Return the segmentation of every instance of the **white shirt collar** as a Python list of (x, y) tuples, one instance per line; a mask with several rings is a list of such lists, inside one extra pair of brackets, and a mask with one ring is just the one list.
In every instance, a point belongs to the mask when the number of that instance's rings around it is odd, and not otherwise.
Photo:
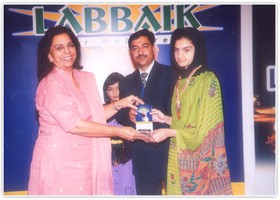
[(146, 78), (147, 81), (150, 73), (150, 72), (152, 69), (155, 62), (155, 60), (153, 60), (153, 61), (149, 66), (146, 71), (142, 71), (139, 67), (139, 70), (140, 74), (144, 72), (148, 73), (148, 76)]

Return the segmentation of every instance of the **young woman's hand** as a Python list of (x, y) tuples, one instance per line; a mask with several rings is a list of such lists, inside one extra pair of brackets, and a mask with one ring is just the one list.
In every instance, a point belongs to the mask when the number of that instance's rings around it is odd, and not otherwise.
[(167, 125), (171, 125), (172, 118), (171, 117), (166, 115), (159, 110), (157, 109), (151, 109), (153, 110), (149, 113), (153, 116), (152, 117), (153, 122), (164, 123), (169, 124)]
[(171, 129), (167, 128), (160, 128), (162, 129), (157, 129), (151, 132), (150, 137), (151, 137), (150, 141), (153, 142), (158, 143), (163, 141), (169, 137), (175, 137), (176, 135), (176, 130)]

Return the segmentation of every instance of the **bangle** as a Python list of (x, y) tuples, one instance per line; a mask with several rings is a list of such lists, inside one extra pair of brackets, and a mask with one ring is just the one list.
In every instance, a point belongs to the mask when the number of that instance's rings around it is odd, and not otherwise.
[(115, 101), (113, 101), (112, 104), (113, 104), (113, 108), (117, 111), (121, 110), (116, 108), (118, 107), (115, 106)]

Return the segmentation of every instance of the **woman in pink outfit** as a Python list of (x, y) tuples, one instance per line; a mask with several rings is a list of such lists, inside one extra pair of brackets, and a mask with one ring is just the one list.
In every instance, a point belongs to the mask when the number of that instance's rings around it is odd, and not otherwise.
[(39, 85), (37, 89), (36, 100), (36, 105), (39, 115), (39, 128), (38, 137), (35, 144), (31, 166), (28, 194), (33, 195), (109, 195), (113, 194), (111, 158), (111, 148), (110, 137), (117, 136), (129, 140), (141, 139), (149, 143), (149, 139), (135, 130), (129, 127), (124, 127), (110, 126), (106, 125), (106, 120), (115, 114), (121, 109), (126, 107), (135, 108), (134, 103), (144, 103), (140, 99), (132, 95), (107, 105), (103, 106), (96, 84), (95, 78), (92, 73), (81, 71), (80, 62), (80, 44), (77, 38), (71, 30), (65, 27), (57, 26), (49, 29), (39, 43), (38, 52), (38, 69)]

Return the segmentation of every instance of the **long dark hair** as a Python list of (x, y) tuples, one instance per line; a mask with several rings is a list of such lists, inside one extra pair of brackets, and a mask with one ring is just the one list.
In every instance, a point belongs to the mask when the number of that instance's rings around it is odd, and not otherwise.
[(106, 79), (103, 85), (103, 92), (105, 104), (110, 104), (111, 102), (110, 98), (108, 97), (107, 92), (106, 92), (109, 86), (114, 84), (118, 82), (125, 77), (121, 74), (117, 72), (114, 72), (110, 74)]
[(37, 74), (39, 82), (41, 80), (45, 77), (52, 71), (53, 65), (50, 61), (48, 57), (48, 56), (50, 49), (54, 36), (59, 35), (66, 33), (71, 39), (76, 48), (76, 52), (77, 56), (75, 61), (73, 65), (74, 68), (78, 69), (82, 69), (82, 66), (80, 66), (80, 61), (81, 55), (80, 44), (78, 39), (73, 32), (69, 28), (61, 26), (56, 26), (49, 29), (48, 29), (44, 36), (40, 41), (38, 45), (37, 54), (37, 60), (38, 72)]
[[(205, 68), (207, 67), (207, 60), (206, 49), (205, 40), (203, 35), (200, 31), (195, 28), (191, 27), (187, 27), (183, 28), (177, 28), (177, 29), (173, 31), (171, 38), (170, 48), (171, 57), (173, 65), (178, 69), (179, 69), (180, 73), (183, 75), (189, 74), (194, 68), (200, 65), (202, 65), (204, 69)], [(191, 41), (195, 47), (195, 51), (194, 58), (192, 62), (188, 68), (186, 69), (183, 68), (178, 66), (178, 64), (175, 59), (174, 52), (174, 46), (176, 41), (183, 38), (185, 38)]]

